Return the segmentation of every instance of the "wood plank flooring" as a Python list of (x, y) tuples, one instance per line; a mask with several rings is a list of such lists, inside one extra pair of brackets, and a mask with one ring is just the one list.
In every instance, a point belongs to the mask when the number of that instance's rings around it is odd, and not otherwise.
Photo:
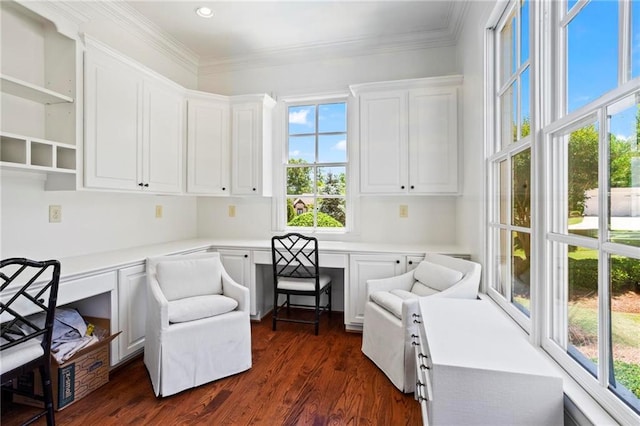
[[(334, 313), (332, 319), (323, 314), (318, 337), (313, 334), (313, 326), (289, 323), (278, 323), (278, 331), (272, 332), (270, 316), (252, 325), (252, 341), (253, 367), (246, 372), (165, 398), (155, 398), (147, 372), (141, 356), (111, 374), (110, 382), (86, 397), (56, 414), (57, 425), (320, 425), (421, 425), (420, 409), (412, 394), (404, 394), (397, 390), (386, 377), (361, 351), (361, 334), (345, 332), (341, 313)], [(19, 424), (28, 407), (4, 403), (1, 424), (8, 425)], [(39, 424), (47, 424), (43, 419)]]

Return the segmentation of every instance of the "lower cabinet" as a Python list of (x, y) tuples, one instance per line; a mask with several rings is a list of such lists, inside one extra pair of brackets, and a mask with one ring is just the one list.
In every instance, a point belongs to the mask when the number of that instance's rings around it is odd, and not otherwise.
[(119, 338), (119, 357), (121, 361), (144, 348), (144, 344), (146, 321), (146, 266), (143, 264), (121, 269), (118, 272), (118, 298), (119, 320), (120, 329), (122, 332)]

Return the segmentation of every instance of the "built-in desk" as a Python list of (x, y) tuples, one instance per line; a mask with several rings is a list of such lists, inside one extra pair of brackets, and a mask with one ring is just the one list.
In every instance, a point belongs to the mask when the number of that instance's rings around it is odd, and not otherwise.
[[(177, 255), (205, 251), (219, 251), (225, 267), (233, 278), (250, 289), (253, 319), (258, 320), (268, 313), (272, 306), (270, 263), (271, 265), (270, 239), (258, 240), (210, 239), (205, 238), (170, 242), (65, 258), (61, 258), (61, 275), (58, 301), (60, 305), (74, 305), (85, 315), (111, 318), (112, 333), (123, 332), (111, 345), (111, 363), (114, 365), (138, 353), (144, 345), (146, 310), (146, 281), (145, 258), (163, 255)], [(369, 279), (396, 275), (414, 267), (428, 251), (453, 255), (466, 255), (466, 250), (454, 245), (418, 245), (325, 241), (319, 241), (320, 266), (330, 271), (337, 284), (334, 288), (338, 301), (343, 300), (345, 327), (350, 330), (360, 330), (362, 326), (365, 299), (365, 282)]]

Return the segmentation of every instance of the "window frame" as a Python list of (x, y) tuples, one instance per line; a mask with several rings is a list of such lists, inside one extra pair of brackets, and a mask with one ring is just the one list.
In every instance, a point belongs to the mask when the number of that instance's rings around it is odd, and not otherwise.
[[(486, 110), (484, 175), (486, 184), (484, 230), (485, 247), (483, 285), (487, 294), (529, 334), (529, 340), (533, 345), (541, 348), (617, 420), (626, 423), (638, 422), (640, 414), (633, 411), (622, 398), (609, 389), (608, 356), (613, 353), (609, 344), (610, 316), (612, 311), (609, 307), (609, 260), (612, 253), (640, 260), (640, 249), (608, 241), (585, 241), (574, 235), (557, 235), (550, 231), (557, 228), (560, 219), (553, 214), (552, 205), (559, 202), (552, 190), (554, 183), (548, 176), (556, 165), (551, 163), (551, 137), (561, 131), (577, 127), (587, 119), (598, 116), (601, 135), (608, 126), (603, 121), (606, 106), (636, 91), (640, 86), (640, 77), (633, 78), (631, 42), (631, 0), (621, 0), (618, 16), (618, 86), (586, 104), (568, 113), (567, 74), (566, 24), (588, 4), (589, 0), (578, 0), (571, 10), (567, 11), (567, 0), (556, 2), (531, 2), (529, 46), (531, 106), (531, 130), (530, 134), (532, 186), (531, 225), (532, 253), (530, 322), (510, 304), (509, 297), (505, 298), (491, 285), (500, 275), (496, 250), (499, 250), (499, 229), (508, 229), (511, 224), (511, 199), (507, 208), (507, 226), (500, 226), (500, 160), (511, 161), (514, 154), (526, 148), (526, 142), (520, 141), (501, 149), (500, 105), (498, 81), (501, 72), (499, 38), (504, 23), (520, 2), (512, 0), (497, 3), (487, 23), (485, 38), (485, 104)], [(598, 380), (594, 378), (586, 369), (553, 341), (553, 317), (552, 307), (554, 302), (552, 244), (596, 245), (599, 249), (598, 308), (599, 345)], [(599, 233), (606, 232), (608, 216), (602, 217), (608, 197), (601, 197)], [(599, 143), (599, 169), (608, 170), (603, 164), (608, 156), (608, 137), (606, 144)], [(603, 172), (599, 170), (600, 187), (608, 183)], [(511, 188), (512, 167), (508, 166), (509, 182), (504, 186)], [(511, 275), (508, 279), (511, 288)]]
[[(348, 92), (331, 92), (300, 96), (283, 97), (279, 99), (275, 114), (276, 120), (282, 124), (276, 127), (276, 140), (279, 144), (274, 151), (274, 161), (276, 169), (274, 173), (274, 187), (272, 203), (272, 233), (289, 232), (298, 232), (311, 235), (321, 235), (325, 239), (340, 239), (349, 234), (354, 232), (356, 220), (354, 216), (357, 210), (353, 197), (354, 187), (353, 176), (354, 172), (353, 155), (353, 127), (354, 107), (352, 98)], [(289, 144), (288, 113), (289, 107), (298, 106), (315, 105), (316, 109), (322, 104), (344, 103), (346, 108), (346, 136), (347, 144), (344, 163), (339, 164), (345, 167), (345, 193), (344, 197), (346, 222), (344, 227), (337, 228), (321, 227), (292, 227), (287, 225), (287, 216), (286, 201), (288, 197), (287, 190), (288, 147)], [(338, 163), (310, 163), (308, 167), (332, 167)], [(323, 198), (322, 194), (317, 194), (317, 189), (314, 184), (314, 198)], [(316, 123), (316, 136), (318, 128)]]
[[(518, 226), (512, 223), (512, 207), (513, 169), (512, 164), (514, 156), (529, 149), (531, 157), (531, 176), (532, 194), (535, 189), (533, 176), (535, 164), (533, 122), (536, 118), (534, 111), (534, 82), (535, 73), (533, 57), (535, 44), (532, 36), (535, 23), (532, 17), (535, 2), (529, 1), (529, 58), (521, 63), (521, 24), (519, 3), (512, 0), (504, 9), (496, 21), (496, 25), (488, 30), (488, 59), (487, 76), (488, 81), (486, 94), (490, 113), (487, 114), (491, 131), (487, 133), (486, 158), (487, 193), (488, 199), (486, 217), (487, 228), (486, 233), (487, 250), (486, 265), (490, 265), (485, 274), (488, 283), (486, 293), (499, 305), (528, 333), (532, 333), (531, 316), (535, 308), (536, 298), (533, 287), (530, 287), (530, 302), (529, 315), (525, 314), (512, 300), (512, 232), (522, 231), (530, 234), (530, 245), (531, 260), (530, 277), (531, 283), (535, 278), (537, 257), (536, 238), (533, 232), (536, 204), (534, 197), (530, 199), (531, 224), (529, 228)], [(515, 15), (517, 23), (516, 40), (511, 41), (516, 44), (516, 70), (502, 82), (501, 32), (510, 22)], [(504, 144), (502, 140), (503, 120), (501, 105), (501, 96), (508, 91), (510, 87), (515, 87), (517, 94), (517, 108), (511, 119), (515, 120), (516, 140)], [(522, 105), (521, 78), (525, 71), (529, 73), (529, 116), (531, 130), (527, 136), (522, 137)], [(505, 295), (496, 289), (500, 278), (500, 270), (496, 267), (500, 262), (500, 231), (506, 231), (508, 236), (508, 247), (504, 257), (507, 281)], [(506, 212), (505, 224), (500, 222), (500, 161), (507, 161), (507, 181), (505, 187), (508, 191), (505, 208)]]

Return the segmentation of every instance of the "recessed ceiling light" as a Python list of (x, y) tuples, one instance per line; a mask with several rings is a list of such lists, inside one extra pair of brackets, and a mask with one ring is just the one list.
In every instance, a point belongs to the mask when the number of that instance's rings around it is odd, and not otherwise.
[(198, 7), (195, 11), (198, 16), (205, 18), (210, 18), (212, 17), (214, 13), (212, 9), (207, 7)]

